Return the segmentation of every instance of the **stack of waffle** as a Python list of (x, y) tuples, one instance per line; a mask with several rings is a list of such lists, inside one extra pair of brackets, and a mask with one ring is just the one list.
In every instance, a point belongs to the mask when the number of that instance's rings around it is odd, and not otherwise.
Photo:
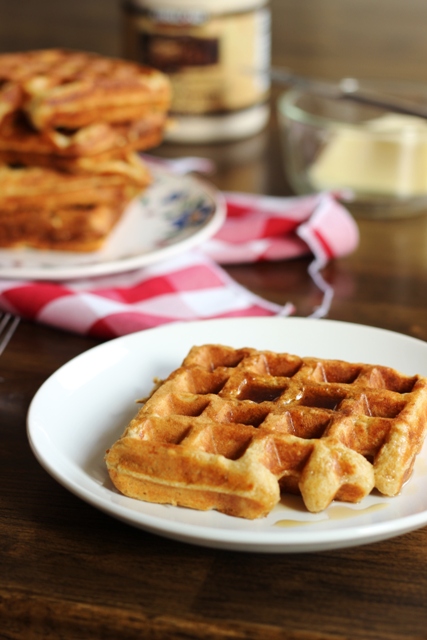
[(130, 200), (147, 187), (151, 176), (136, 152), (156, 146), (161, 142), (170, 102), (170, 87), (167, 78), (160, 72), (129, 62), (87, 53), (54, 49), (0, 55), (0, 247), (28, 247), (75, 251), (93, 251), (101, 246), (123, 213)]

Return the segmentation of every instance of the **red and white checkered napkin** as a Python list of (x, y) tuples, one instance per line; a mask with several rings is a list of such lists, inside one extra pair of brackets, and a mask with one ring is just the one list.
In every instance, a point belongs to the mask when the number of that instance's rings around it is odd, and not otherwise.
[(331, 258), (343, 256), (354, 250), (358, 242), (358, 229), (351, 215), (329, 194), (291, 198), (282, 198), (226, 193), (227, 219), (217, 234), (198, 249), (184, 253), (175, 258), (133, 271), (109, 276), (56, 282), (0, 280), (0, 309), (14, 313), (22, 317), (69, 331), (106, 339), (171, 322), (242, 316), (290, 315), (294, 309), (290, 303), (282, 307), (256, 296), (232, 280), (219, 265), (267, 260), (281, 260), (312, 254), (314, 258), (309, 268), (312, 277), (324, 293), (324, 303), (312, 315), (326, 315), (333, 292), (320, 276), (320, 270)]

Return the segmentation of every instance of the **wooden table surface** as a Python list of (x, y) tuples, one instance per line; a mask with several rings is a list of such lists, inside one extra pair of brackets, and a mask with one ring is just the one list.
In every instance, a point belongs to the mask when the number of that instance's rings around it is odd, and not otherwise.
[[(99, 343), (95, 340), (22, 321), (0, 361), (0, 638), (47, 640), (209, 639), (298, 640), (411, 640), (427, 638), (427, 527), (387, 541), (359, 547), (306, 554), (253, 554), (203, 548), (159, 537), (118, 522), (72, 495), (44, 471), (31, 452), (26, 435), (26, 416), (30, 401), (42, 383), (65, 362)], [(387, 328), (427, 341), (427, 214), (403, 220), (359, 220), (361, 243), (353, 254), (330, 264), (323, 273), (336, 290), (329, 318)], [(169, 158), (196, 153), (214, 158), (218, 168), (211, 180), (221, 188), (282, 195), (290, 193), (283, 176), (278, 137), (273, 117), (270, 129), (254, 138), (233, 144), (194, 148), (163, 145), (156, 153)], [(289, 262), (234, 266), (228, 270), (235, 279), (258, 294), (278, 303), (295, 302), (298, 316), (307, 316), (320, 301), (319, 293), (307, 274), (308, 259)], [(53, 43), (44, 32), (44, 10), (23, 19), (15, 6), (0, 0), (0, 10), (6, 18), (6, 5), (14, 8), (7, 14), (8, 48), (32, 47), (36, 37), (50, 47)], [(112, 26), (115, 18), (111, 1), (105, 3), (110, 15), (102, 30), (93, 28), (94, 48), (114, 50)], [(99, 1), (67, 3), (74, 17), (80, 9), (88, 17), (101, 14)], [(76, 25), (75, 47), (88, 35)], [(303, 49), (299, 59), (302, 68), (307, 67), (307, 48)], [(71, 33), (71, 25), (59, 22), (64, 34)], [(298, 3), (285, 2), (290, 11)], [(322, 50), (327, 61), (328, 48)]]

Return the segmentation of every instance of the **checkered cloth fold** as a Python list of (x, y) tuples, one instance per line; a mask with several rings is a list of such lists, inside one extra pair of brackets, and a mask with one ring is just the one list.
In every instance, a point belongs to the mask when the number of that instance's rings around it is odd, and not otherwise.
[(285, 260), (309, 255), (313, 256), (309, 269), (310, 274), (323, 293), (323, 302), (311, 315), (319, 317), (328, 313), (334, 290), (322, 279), (321, 270), (329, 260), (347, 255), (357, 247), (359, 235), (357, 225), (346, 209), (330, 194), (285, 198), (226, 192), (227, 219), (216, 235), (198, 248), (157, 264), (132, 271), (108, 276), (52, 282), (9, 279), (0, 280), (0, 309), (33, 321), (43, 323), (72, 332), (107, 339), (171, 322), (242, 316), (289, 315), (295, 311), (292, 303), (281, 306), (258, 297), (234, 281), (220, 265), (253, 262), (264, 260)]

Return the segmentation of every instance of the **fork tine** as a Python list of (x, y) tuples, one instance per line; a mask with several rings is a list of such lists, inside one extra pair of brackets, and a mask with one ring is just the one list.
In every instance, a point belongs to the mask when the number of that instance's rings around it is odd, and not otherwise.
[(0, 314), (0, 355), (3, 353), (14, 333), (19, 323), (19, 317), (14, 316), (9, 313), (5, 313), (2, 317)]

